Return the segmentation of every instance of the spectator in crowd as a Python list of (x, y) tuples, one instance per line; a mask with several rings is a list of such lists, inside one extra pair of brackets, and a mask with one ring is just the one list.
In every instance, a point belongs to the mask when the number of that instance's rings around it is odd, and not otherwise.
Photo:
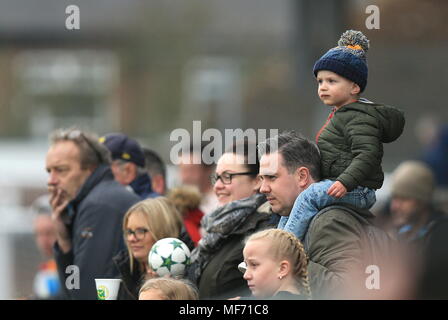
[[(352, 207), (350, 212), (336, 208), (328, 210), (324, 214), (315, 216), (306, 228), (304, 246), (309, 258), (308, 271), (313, 297), (322, 298), (335, 298), (338, 292), (351, 282), (354, 274), (358, 275), (364, 273), (366, 266), (364, 262), (365, 254), (363, 250), (367, 236), (363, 225), (375, 217), (368, 210)], [(320, 156), (316, 145), (292, 131), (286, 132), (259, 144), (261, 185), (260, 192), (265, 195), (271, 206), (272, 211), (283, 216), (288, 216), (298, 195), (316, 181), (320, 180)]]
[(156, 197), (158, 198), (148, 199), (139, 202), (129, 209), (124, 217), (122, 226), (127, 249), (120, 252), (113, 258), (114, 265), (122, 280), (118, 297), (118, 299), (127, 300), (137, 300), (140, 287), (146, 277), (150, 277), (154, 275), (148, 263), (148, 255), (154, 243), (161, 239), (169, 237), (178, 238), (184, 242), (188, 241), (183, 238), (181, 234), (182, 230), (182, 219), (179, 213), (171, 202), (166, 197)]
[(143, 150), (145, 158), (145, 168), (149, 175), (151, 179), (152, 183), (152, 189), (157, 193), (164, 196), (167, 190), (166, 170), (166, 166), (161, 157), (154, 151), (148, 148), (143, 147)]
[(392, 233), (396, 234), (399, 238), (407, 242), (418, 242), (424, 238), (430, 230), (434, 222), (442, 216), (442, 213), (433, 208), (432, 203), (433, 194), (435, 187), (435, 179), (433, 173), (429, 167), (422, 162), (418, 161), (405, 161), (398, 166), (392, 175), (391, 192), (391, 201), (390, 208)]
[(444, 212), (448, 212), (448, 170), (446, 164), (448, 161), (448, 123), (437, 114), (433, 113), (430, 111), (425, 111), (424, 113), (420, 114), (415, 124), (414, 131), (416, 138), (420, 145), (419, 156), (415, 159), (421, 161), (428, 165), (434, 174), (436, 185), (434, 196), (434, 204), (441, 208)]
[[(108, 150), (99, 143), (96, 137), (76, 129), (62, 130), (54, 131), (51, 137), (51, 144), (46, 157), (46, 169), (49, 175), (48, 184), (52, 209), (52, 217), (56, 232), (56, 242), (54, 247), (55, 257), (61, 284), (67, 284), (66, 280), (70, 276), (69, 282), (73, 287), (64, 286), (64, 292), (67, 298), (74, 299), (97, 299), (94, 278), (111, 278), (115, 276), (112, 259), (124, 246), (121, 234), (121, 224), (124, 214), (128, 208), (138, 201), (138, 197), (128, 191), (113, 179), (113, 175), (109, 166), (110, 160)], [(70, 266), (77, 266), (76, 270), (66, 273)]]
[(49, 299), (56, 298), (60, 292), (60, 283), (58, 277), (57, 267), (53, 255), (53, 247), (56, 240), (56, 232), (51, 217), (52, 209), (49, 202), (49, 195), (42, 195), (35, 200), (31, 206), (31, 210), (34, 215), (34, 219), (33, 224), (36, 244), (40, 252), (46, 261), (40, 264), (39, 269), (34, 279), (34, 297), (41, 299)]
[(171, 189), (168, 194), (168, 198), (172, 201), (178, 210), (181, 214), (183, 218), (184, 225), (190, 237), (196, 246), (201, 238), (201, 220), (204, 215), (204, 213), (199, 209), (199, 205), (201, 201), (201, 195), (198, 189), (194, 186), (187, 186), (182, 186)]
[(139, 300), (198, 300), (198, 293), (196, 288), (191, 283), (186, 280), (182, 279), (177, 279), (169, 278), (163, 277), (165, 278), (155, 278), (147, 280), (143, 285), (140, 290), (139, 295)]
[(428, 164), (435, 173), (436, 181), (437, 185), (441, 187), (448, 188), (448, 169), (446, 164), (448, 163), (448, 125), (444, 125), (439, 128), (436, 138), (433, 144), (430, 149), (426, 150), (425, 155), (423, 160)]
[[(191, 145), (189, 151), (181, 155), (181, 162), (179, 165), (179, 170), (180, 180), (182, 185), (192, 185), (198, 187), (203, 197), (199, 208), (206, 215), (214, 211), (218, 207), (218, 202), (211, 183), (210, 181), (210, 177), (215, 168), (214, 164), (207, 164), (202, 158), (202, 154), (206, 145), (204, 144), (200, 146)], [(206, 160), (212, 160), (211, 158)]]
[(145, 157), (142, 149), (137, 141), (121, 133), (111, 133), (100, 138), (99, 141), (105, 145), (110, 151), (112, 159), (111, 168), (116, 181), (125, 186), (128, 186), (142, 199), (157, 197), (159, 195), (153, 191), (150, 177), (145, 169)]
[(416, 295), (414, 298), (421, 299), (444, 300), (448, 299), (448, 278), (447, 274), (448, 266), (448, 220), (446, 217), (435, 222), (427, 241), (422, 259), (422, 268), (419, 278), (418, 276)]
[(244, 258), (244, 277), (254, 298), (259, 299), (268, 299), (297, 300), (310, 299), (311, 295), (307, 270), (307, 257), (302, 244), (292, 233), (278, 229), (268, 229), (252, 234), (246, 241), (243, 252)]
[(337, 47), (331, 49), (316, 62), (313, 69), (318, 85), (318, 94), (323, 103), (332, 107), (332, 111), (316, 137), (321, 159), (321, 180), (315, 182), (300, 193), (288, 217), (281, 217), (279, 228), (292, 232), (302, 241), (309, 223), (316, 214), (324, 208), (334, 204), (347, 203), (360, 208), (369, 209), (373, 206), (376, 200), (375, 190), (382, 187), (384, 176), (382, 168), (383, 144), (395, 141), (403, 131), (405, 120), (403, 112), (395, 107), (374, 103), (360, 97), (366, 86), (368, 73), (366, 55), (369, 45), (369, 41), (361, 31), (349, 30), (342, 34)]
[(270, 227), (275, 227), (278, 220), (272, 221), (272, 216), (268, 211), (265, 195), (258, 193), (259, 184), (258, 175), (259, 164), (256, 153), (256, 145), (245, 141), (242, 148), (235, 146), (226, 151), (219, 159), (213, 179), (214, 190), (219, 200), (221, 206), (211, 214), (205, 215), (201, 222), (207, 234), (200, 240), (197, 248), (193, 250), (191, 258), (192, 262), (188, 269), (188, 276), (191, 281), (198, 286), (200, 299), (226, 299), (241, 295), (250, 295), (245, 281), (237, 267), (242, 260), (243, 241), (246, 236), (262, 229)]

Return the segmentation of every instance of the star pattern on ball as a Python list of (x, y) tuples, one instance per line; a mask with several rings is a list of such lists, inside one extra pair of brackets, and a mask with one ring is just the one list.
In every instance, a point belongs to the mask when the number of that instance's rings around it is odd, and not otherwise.
[(158, 254), (157, 249), (158, 249), (160, 245), (159, 244), (155, 244), (152, 248), (152, 249), (150, 250), (156, 254)]
[(173, 250), (175, 250), (177, 248), (181, 248), (182, 250), (182, 243), (178, 241), (174, 240), (169, 243), (173, 245)]
[(162, 266), (161, 264), (160, 268), (165, 267), (171, 272), (171, 266), (175, 264), (177, 264), (177, 262), (171, 260), (171, 256), (165, 258), (163, 257), (161, 257), (163, 261)]

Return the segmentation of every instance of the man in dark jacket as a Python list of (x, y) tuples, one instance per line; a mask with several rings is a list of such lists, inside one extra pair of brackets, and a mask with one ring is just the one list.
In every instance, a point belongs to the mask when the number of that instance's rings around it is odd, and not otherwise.
[(109, 166), (110, 158), (108, 151), (98, 141), (95, 137), (86, 134), (79, 130), (58, 130), (51, 135), (51, 144), (46, 159), (46, 168), (49, 174), (48, 183), (48, 188), (51, 194), (50, 201), (53, 210), (52, 217), (56, 230), (57, 240), (54, 247), (59, 276), (67, 299), (96, 299), (95, 278), (111, 278), (116, 277), (112, 261), (112, 257), (125, 248), (122, 233), (122, 221), (127, 209), (140, 199), (115, 181)]
[(142, 199), (153, 198), (160, 195), (153, 191), (151, 179), (145, 168), (145, 158), (143, 150), (137, 141), (121, 133), (112, 133), (100, 138), (99, 141), (105, 145), (110, 151), (112, 159), (111, 168), (116, 181), (117, 181), (123, 185), (128, 186)]
[[(342, 297), (335, 294), (347, 294), (347, 291), (354, 287), (363, 287), (366, 277), (363, 278), (366, 268), (364, 247), (367, 236), (363, 225), (372, 219), (373, 215), (367, 210), (356, 209), (349, 212), (339, 209), (330, 209), (324, 214), (315, 216), (308, 225), (305, 235), (304, 245), (309, 257), (308, 269), (312, 293), (314, 298), (327, 298)], [(259, 144), (261, 185), (260, 192), (265, 194), (271, 206), (272, 211), (283, 216), (288, 216), (298, 195), (312, 184), (320, 179), (320, 159), (319, 152), (315, 144), (293, 132), (286, 132)]]

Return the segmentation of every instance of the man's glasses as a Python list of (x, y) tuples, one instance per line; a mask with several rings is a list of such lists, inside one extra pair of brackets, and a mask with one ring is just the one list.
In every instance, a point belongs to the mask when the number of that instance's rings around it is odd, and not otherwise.
[(142, 240), (145, 236), (146, 233), (150, 231), (149, 230), (145, 228), (138, 228), (134, 230), (128, 229), (125, 232), (126, 237), (129, 238), (132, 234), (138, 240)]
[(234, 173), (224, 172), (220, 175), (219, 175), (215, 173), (210, 176), (211, 181), (212, 185), (216, 184), (216, 182), (220, 179), (223, 184), (227, 184), (227, 185), (232, 183), (232, 178), (233, 176), (244, 175), (256, 175), (259, 173), (255, 172), (248, 172)]

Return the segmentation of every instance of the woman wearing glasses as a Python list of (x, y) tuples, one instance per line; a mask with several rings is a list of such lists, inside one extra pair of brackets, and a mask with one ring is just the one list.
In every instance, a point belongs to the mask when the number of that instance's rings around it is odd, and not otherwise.
[(221, 206), (216, 210), (203, 218), (201, 222), (206, 234), (200, 241), (198, 246), (192, 253), (192, 263), (188, 269), (188, 278), (198, 286), (200, 299), (226, 299), (243, 294), (250, 294), (247, 285), (238, 269), (238, 265), (242, 260), (243, 240), (247, 235), (266, 228), (272, 228), (276, 226), (276, 221), (269, 212), (269, 207), (264, 195), (258, 193), (259, 185), (258, 175), (259, 167), (256, 145), (246, 142), (234, 146), (225, 152), (217, 162), (216, 171), (212, 178), (215, 193)]
[(137, 300), (140, 287), (144, 282), (145, 278), (149, 278), (153, 276), (153, 272), (148, 265), (148, 255), (150, 250), (154, 243), (163, 238), (172, 237), (181, 239), (182, 219), (179, 213), (171, 202), (165, 197), (152, 198), (139, 202), (129, 209), (125, 215), (123, 222), (123, 229), (127, 250), (121, 252), (113, 259), (114, 263), (120, 274), (122, 281), (119, 292), (118, 299), (126, 299)]

